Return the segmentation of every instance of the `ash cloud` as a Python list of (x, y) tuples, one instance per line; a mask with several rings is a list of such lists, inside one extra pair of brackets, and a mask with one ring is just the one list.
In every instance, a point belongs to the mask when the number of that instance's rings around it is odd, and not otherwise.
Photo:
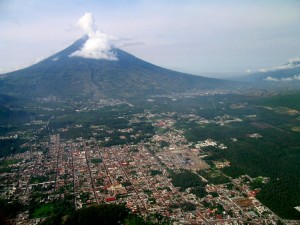
[(118, 40), (116, 37), (105, 34), (98, 30), (95, 24), (95, 21), (91, 13), (85, 13), (79, 20), (77, 24), (85, 33), (88, 37), (87, 41), (86, 41), (81, 49), (76, 51), (69, 55), (71, 57), (75, 57), (75, 56), (79, 57), (97, 59), (114, 60), (118, 60), (117, 56), (112, 52), (112, 47), (113, 49), (114, 43)]

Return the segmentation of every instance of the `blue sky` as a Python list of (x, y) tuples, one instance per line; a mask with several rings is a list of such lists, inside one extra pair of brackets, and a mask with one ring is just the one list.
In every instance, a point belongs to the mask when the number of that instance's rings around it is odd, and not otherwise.
[(288, 59), (300, 56), (300, 0), (294, 0), (245, 0), (241, 1), (225, 0), (213, 0), (191, 1), (167, 0), (161, 1), (155, 0), (133, 1), (125, 0), (99, 1), (85, 0), (0, 0), (0, 72), (13, 70), (32, 64), (65, 48), (84, 34), (82, 30), (76, 25), (78, 20), (87, 12), (92, 13), (97, 26), (102, 32), (119, 38), (122, 49), (143, 59), (157, 65), (172, 69), (195, 74), (211, 76), (233, 75), (239, 73), (277, 66), (285, 63)]

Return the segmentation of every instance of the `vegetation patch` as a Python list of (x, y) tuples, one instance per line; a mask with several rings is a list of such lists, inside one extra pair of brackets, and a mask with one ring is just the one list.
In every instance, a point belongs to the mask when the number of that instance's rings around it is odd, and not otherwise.
[(91, 159), (91, 163), (96, 163), (94, 164), (102, 163), (103, 160), (100, 158), (94, 158), (96, 159)]
[(32, 218), (37, 218), (46, 217), (52, 215), (54, 211), (54, 203), (48, 203), (46, 204), (40, 205), (40, 206), (36, 208), (32, 214)]
[(11, 154), (14, 154), (26, 151), (28, 149), (19, 147), (26, 142), (26, 140), (18, 138), (16, 139), (10, 139), (0, 140), (1, 151), (0, 152), (0, 158), (3, 157), (7, 156)]
[(151, 176), (156, 176), (154, 175), (162, 174), (162, 171), (158, 170), (151, 170), (150, 173)]
[(213, 169), (208, 169), (210, 170), (201, 170), (197, 171), (197, 173), (206, 179), (210, 182), (217, 185), (218, 184), (222, 184), (231, 182), (230, 181), (230, 179), (221, 172), (221, 171)]
[[(59, 213), (50, 217), (44, 221), (41, 225), (100, 225), (98, 224), (105, 225), (116, 225), (120, 224), (135, 225), (141, 225), (170, 224), (168, 223), (157, 223), (150, 220), (145, 221), (144, 219), (135, 214), (130, 213), (130, 211), (124, 205), (104, 204), (100, 204), (102, 205), (92, 206), (87, 208), (83, 208), (76, 211), (72, 211), (70, 214), (65, 214)], [(163, 218), (162, 216), (158, 219), (162, 220)], [(158, 218), (155, 217), (156, 221)]]
[(187, 188), (192, 187), (200, 187), (204, 186), (204, 184), (201, 180), (198, 175), (188, 170), (180, 170), (182, 171), (178, 172), (171, 171), (170, 174), (172, 181), (172, 182), (175, 187), (179, 187), (184, 190)]
[(48, 177), (46, 176), (32, 176), (30, 180), (30, 184), (34, 184), (41, 183), (48, 181)]
[(264, 182), (264, 178), (262, 177), (258, 177), (254, 179), (253, 178), (251, 185), (251, 187), (252, 189), (261, 188), (263, 187), (265, 183)]
[(192, 187), (190, 192), (200, 198), (202, 198), (206, 196), (207, 194), (206, 189), (205, 191), (205, 187), (194, 187), (193, 189)]
[(189, 202), (185, 202), (185, 203), (180, 204), (180, 208), (184, 211), (193, 211), (197, 208), (196, 207), (193, 203)]
[(4, 160), (0, 162), (0, 166), (1, 166), (5, 167), (10, 165), (15, 164), (22, 161), (22, 159), (6, 159), (8, 160)]
[(30, 205), (29, 206), (29, 217), (32, 218), (33, 218), (53, 217), (54, 216), (68, 214), (74, 210), (73, 202), (68, 200), (66, 197), (64, 200), (59, 200), (47, 203), (40, 203), (36, 201), (32, 201)]

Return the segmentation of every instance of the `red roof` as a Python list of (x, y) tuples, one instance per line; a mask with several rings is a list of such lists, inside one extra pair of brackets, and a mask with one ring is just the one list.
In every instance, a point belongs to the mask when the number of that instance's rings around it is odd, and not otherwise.
[(161, 121), (156, 125), (161, 127), (165, 125), (165, 122), (163, 121)]
[(115, 201), (116, 199), (116, 197), (109, 197), (104, 200), (107, 202)]

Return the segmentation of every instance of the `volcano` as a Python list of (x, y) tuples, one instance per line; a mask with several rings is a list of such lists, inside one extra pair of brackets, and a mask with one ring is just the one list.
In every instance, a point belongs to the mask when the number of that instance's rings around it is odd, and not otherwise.
[(178, 72), (163, 68), (144, 61), (120, 49), (115, 48), (110, 51), (116, 56), (117, 60), (93, 59), (75, 56), (71, 58), (71, 54), (81, 49), (87, 38), (83, 37), (67, 48), (30, 67), (2, 75), (0, 82), (0, 93), (14, 96), (41, 97), (50, 96), (80, 98), (103, 97), (128, 97), (178, 93), (184, 93), (194, 91), (198, 91), (209, 90), (222, 87), (228, 83), (228, 81), (192, 75)]

